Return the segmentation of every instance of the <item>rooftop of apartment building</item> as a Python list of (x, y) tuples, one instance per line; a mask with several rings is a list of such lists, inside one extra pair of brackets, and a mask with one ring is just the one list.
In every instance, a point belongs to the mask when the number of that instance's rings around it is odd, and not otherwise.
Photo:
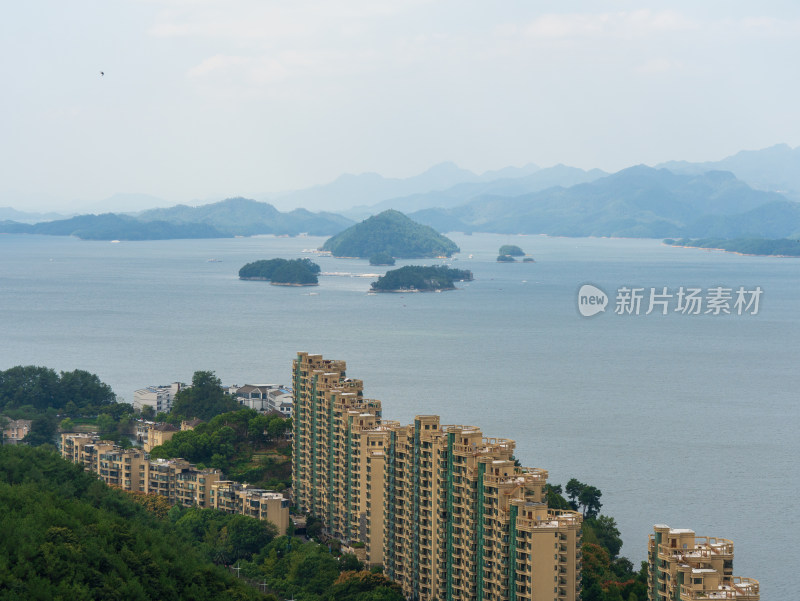
[(179, 430), (179, 428), (171, 424), (167, 423), (157, 423), (150, 427), (155, 431), (170, 432), (174, 432)]
[(182, 388), (188, 386), (180, 383), (176, 382), (168, 385), (152, 385), (136, 390), (135, 393), (146, 393), (173, 392), (178, 392)]

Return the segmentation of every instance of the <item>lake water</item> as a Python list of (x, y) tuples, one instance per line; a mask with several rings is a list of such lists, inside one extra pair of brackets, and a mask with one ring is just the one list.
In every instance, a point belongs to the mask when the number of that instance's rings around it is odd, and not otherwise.
[[(564, 484), (572, 476), (602, 489), (603, 512), (615, 516), (625, 539), (622, 553), (638, 563), (645, 558), (647, 538), (656, 522), (693, 529), (700, 535), (727, 537), (736, 543), (734, 574), (759, 579), (764, 601), (791, 598), (789, 577), (800, 558), (796, 544), (800, 506), (798, 391), (800, 387), (799, 260), (755, 257), (662, 246), (659, 241), (453, 234), (462, 251), (452, 266), (473, 270), (476, 280), (441, 294), (367, 294), (372, 278), (325, 276), (317, 288), (281, 287), (237, 280), (238, 268), (254, 259), (308, 257), (301, 250), (320, 246), (324, 238), (257, 238), (109, 243), (34, 236), (0, 235), (0, 370), (21, 364), (43, 365), (59, 370), (84, 369), (97, 374), (128, 402), (140, 386), (190, 380), (195, 370), (214, 370), (224, 384), (290, 383), (291, 360), (299, 349), (347, 361), (349, 376), (364, 379), (367, 396), (383, 400), (385, 417), (407, 423), (417, 414), (441, 414), (443, 423), (480, 425), (485, 435), (514, 438), (523, 465), (549, 469), (551, 482)], [(645, 315), (650, 286), (673, 293), (681, 287), (762, 289), (758, 315), (688, 315), (673, 311)], [(587, 319), (577, 313), (577, 290), (583, 283), (595, 284), (610, 296), (608, 311)], [(641, 314), (615, 315), (615, 296), (621, 286), (646, 288)], [(376, 273), (365, 261), (313, 257), (325, 272)], [(494, 261), (500, 244), (517, 244), (537, 259), (535, 264), (499, 264)]]

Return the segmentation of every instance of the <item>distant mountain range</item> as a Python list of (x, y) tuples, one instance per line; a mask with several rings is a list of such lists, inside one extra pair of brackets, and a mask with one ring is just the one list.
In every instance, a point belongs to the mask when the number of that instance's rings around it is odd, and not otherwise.
[(210, 225), (226, 235), (241, 235), (245, 236), (261, 234), (292, 235), (303, 233), (321, 236), (334, 234), (352, 225), (353, 221), (337, 214), (326, 212), (313, 213), (305, 209), (297, 209), (284, 213), (279, 211), (271, 204), (243, 198), (232, 198), (224, 201), (196, 207), (181, 205), (166, 209), (153, 209), (139, 214), (138, 219), (144, 221), (164, 221), (172, 223), (193, 223)]
[[(720, 161), (706, 163), (670, 162), (656, 168), (639, 165), (612, 174), (560, 165), (543, 169), (533, 164), (477, 174), (450, 163), (440, 164), (414, 177), (403, 179), (385, 178), (377, 174), (344, 175), (329, 184), (276, 196), (274, 201), (308, 208), (349, 207), (344, 215), (298, 208), (284, 213), (270, 203), (237, 197), (197, 207), (183, 205), (145, 211), (137, 215), (103, 214), (56, 219), (0, 208), (0, 232), (27, 232), (101, 239), (142, 239), (188, 237), (218, 237), (262, 234), (293, 235), (305, 232), (314, 235), (334, 235), (358, 221), (391, 208), (439, 231), (477, 231), (507, 233), (541, 233), (554, 235), (695, 238), (791, 237), (800, 235), (800, 171), (800, 148), (779, 145), (757, 151), (744, 151)], [(107, 200), (126, 207), (145, 200), (155, 203), (158, 199), (136, 195), (118, 195)], [(31, 224), (36, 219), (51, 221)]]
[(505, 233), (538, 233), (567, 236), (670, 237), (785, 237), (800, 234), (800, 205), (777, 193), (754, 190), (728, 172), (713, 171), (697, 175), (676, 174), (666, 169), (657, 169), (641, 165), (593, 181), (565, 188), (557, 187), (518, 196), (485, 195), (452, 209), (426, 209), (408, 215), (413, 219), (442, 231), (475, 231)]
[(360, 218), (381, 212), (381, 208), (364, 212), (363, 208), (388, 199), (435, 191), (446, 190), (460, 183), (492, 181), (496, 179), (519, 177), (531, 174), (539, 169), (536, 165), (530, 164), (520, 168), (510, 167), (497, 171), (491, 171), (478, 175), (468, 170), (460, 168), (450, 161), (435, 166), (418, 175), (404, 179), (394, 178), (386, 178), (376, 173), (366, 173), (357, 175), (345, 174), (328, 184), (272, 196), (266, 199), (282, 206), (298, 206), (319, 210), (335, 210), (346, 214), (355, 207), (362, 208), (356, 211), (356, 216)]
[(83, 239), (106, 240), (144, 240), (190, 238), (215, 238), (263, 234), (292, 235), (307, 233), (314, 235), (333, 235), (353, 223), (345, 217), (328, 213), (312, 213), (303, 209), (297, 209), (288, 213), (282, 213), (269, 204), (242, 198), (234, 198), (200, 207), (177, 206), (169, 209), (156, 209), (134, 216), (109, 213), (98, 215), (83, 215), (67, 219), (44, 222), (32, 225), (10, 221), (0, 222), (0, 233), (27, 233), (51, 235), (72, 235)]
[(65, 215), (53, 212), (45, 213), (20, 211), (10, 207), (0, 207), (0, 222), (8, 220), (24, 223), (34, 223), (64, 218)]
[[(429, 208), (450, 208), (464, 204), (476, 198), (489, 195), (506, 196), (516, 196), (558, 186), (567, 187), (594, 180), (609, 174), (599, 169), (588, 171), (577, 168), (560, 165), (548, 168), (538, 169), (533, 166), (515, 171), (501, 170), (502, 177), (485, 181), (471, 182), (462, 182), (444, 190), (427, 191), (411, 195), (387, 199), (368, 207), (358, 207), (343, 213), (352, 218), (362, 218), (389, 209), (393, 209), (408, 213)], [(532, 173), (523, 174), (528, 171)]]
[(793, 149), (785, 144), (779, 144), (765, 149), (753, 151), (743, 151), (719, 161), (695, 163), (675, 161), (660, 164), (658, 167), (666, 168), (677, 173), (687, 173), (698, 174), (713, 170), (729, 171), (752, 187), (761, 190), (778, 192), (790, 199), (800, 201), (800, 146)]

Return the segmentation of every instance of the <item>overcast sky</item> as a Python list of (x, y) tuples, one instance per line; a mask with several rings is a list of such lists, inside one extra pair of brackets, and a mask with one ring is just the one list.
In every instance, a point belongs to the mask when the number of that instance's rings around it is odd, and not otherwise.
[(176, 203), (241, 195), (252, 197), (325, 183), (344, 173), (377, 172), (388, 177), (408, 177), (446, 160), (476, 172), (532, 162), (544, 167), (559, 163), (614, 171), (638, 163), (653, 164), (670, 159), (717, 160), (743, 149), (757, 149), (783, 142), (800, 146), (800, 60), (800, 3), (794, 1), (620, 1), (324, 0), (36, 0), (5, 3), (0, 15), (0, 205), (22, 209), (71, 208), (119, 193), (145, 193)]

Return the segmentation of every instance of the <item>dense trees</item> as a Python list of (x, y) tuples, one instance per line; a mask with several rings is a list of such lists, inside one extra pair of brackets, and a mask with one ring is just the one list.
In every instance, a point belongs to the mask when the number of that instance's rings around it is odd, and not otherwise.
[(547, 485), (546, 492), (548, 507), (555, 509), (582, 509), (584, 515), (582, 545), (582, 601), (643, 601), (647, 595), (647, 566), (645, 562), (637, 573), (631, 561), (619, 555), (622, 545), (622, 540), (614, 517), (599, 515), (601, 491), (597, 488), (583, 483), (574, 478), (569, 481), (564, 489), (570, 501), (563, 497), (561, 485)]
[(281, 537), (274, 540), (248, 562), (243, 563), (243, 573), (259, 582), (265, 581), (268, 588), (286, 598), (292, 597), (309, 601), (404, 601), (399, 586), (381, 574), (360, 570), (361, 566), (354, 557), (345, 555), (337, 557), (336, 552), (325, 546), (314, 543), (305, 543), (289, 537)]
[(385, 266), (383, 265), (394, 266), (395, 264), (395, 260), (390, 253), (383, 251), (385, 252), (380, 252), (373, 255), (369, 258), (370, 265), (375, 266)]
[[(284, 435), (291, 429), (291, 420), (275, 414), (263, 415), (251, 409), (239, 408), (240, 410), (219, 415), (207, 422), (197, 425), (194, 430), (177, 432), (169, 441), (152, 449), (151, 456), (157, 458), (169, 458), (180, 457), (197, 464), (222, 470), (230, 479), (279, 490), (289, 485), (291, 477), (291, 466), (288, 458), (289, 444)], [(257, 452), (259, 459), (253, 462)]]
[(518, 246), (514, 245), (502, 245), (499, 249), (499, 255), (505, 255), (513, 257), (525, 255), (524, 251)]
[(261, 260), (246, 264), (239, 270), (239, 279), (268, 280), (275, 284), (315, 285), (319, 283), (317, 276), (320, 272), (320, 267), (309, 259), (295, 259), (289, 260), (277, 258), (268, 260)]
[(584, 518), (588, 517), (592, 518), (597, 516), (602, 505), (600, 500), (602, 493), (599, 489), (593, 486), (587, 485), (574, 478), (567, 483), (565, 490), (568, 496), (574, 509), (579, 509), (582, 511)]
[(209, 420), (219, 414), (236, 410), (240, 407), (236, 400), (225, 394), (220, 381), (211, 371), (198, 371), (193, 374), (192, 385), (180, 391), (174, 396), (171, 415), (174, 420), (197, 418), (204, 420)]
[(372, 284), (372, 290), (380, 292), (387, 292), (413, 290), (419, 291), (448, 290), (454, 289), (454, 281), (467, 281), (472, 280), (472, 273), (467, 270), (450, 269), (444, 266), (405, 266), (398, 269), (389, 271)]
[(109, 386), (101, 381), (98, 376), (82, 370), (58, 373), (46, 367), (26, 366), (17, 366), (0, 372), (0, 413), (14, 419), (32, 419), (31, 429), (23, 442), (35, 446), (54, 442), (60, 422), (70, 429), (76, 424), (70, 419), (84, 416), (97, 420), (102, 434), (121, 442), (127, 441), (127, 429), (130, 424), (124, 417), (132, 412), (132, 407), (126, 403), (117, 403), (115, 395)]
[(235, 550), (247, 552), (252, 549), (252, 524), (240, 528), (234, 518), (250, 520), (269, 534), (269, 527), (251, 518), (218, 514), (219, 522), (210, 526), (199, 539), (133, 501), (123, 492), (111, 489), (78, 466), (66, 462), (52, 452), (23, 446), (0, 448), (0, 563), (0, 600), (34, 600), (71, 599), (113, 601), (259, 599), (262, 595), (239, 582), (224, 569), (213, 564), (209, 557)]
[(0, 372), (0, 413), (19, 418), (31, 418), (50, 409), (65, 413), (96, 414), (116, 403), (116, 397), (108, 385), (100, 381), (98, 376), (82, 370), (57, 373), (50, 368), (31, 366), (17, 366)]
[(432, 228), (415, 222), (402, 213), (394, 210), (387, 210), (347, 229), (327, 240), (321, 250), (331, 251), (334, 257), (349, 257), (368, 258), (378, 253), (386, 253), (395, 258), (414, 258), (448, 256), (460, 251), (458, 246), (451, 240), (437, 232)]
[(177, 505), (167, 511), (167, 517), (184, 540), (200, 545), (208, 561), (229, 565), (239, 560), (248, 560), (274, 539), (277, 534), (277, 527), (270, 522), (238, 514), (227, 514), (213, 509), (187, 508)]

